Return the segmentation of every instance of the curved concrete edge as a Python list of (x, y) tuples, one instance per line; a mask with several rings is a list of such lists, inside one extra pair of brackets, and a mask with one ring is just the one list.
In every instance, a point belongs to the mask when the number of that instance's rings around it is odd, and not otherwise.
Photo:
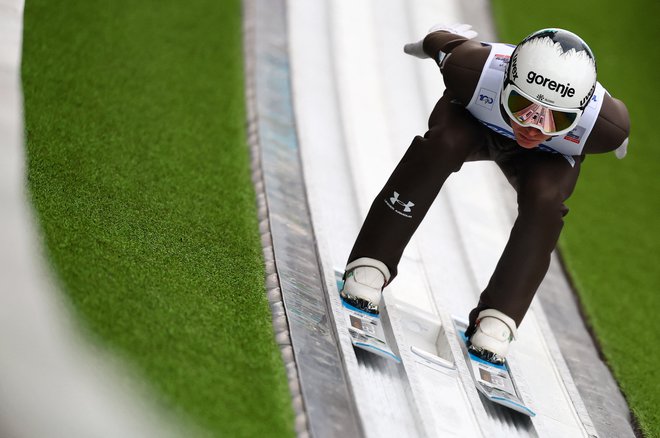
[(137, 376), (106, 352), (86, 342), (75, 323), (65, 298), (59, 291), (42, 257), (43, 249), (26, 189), (23, 108), (20, 73), (23, 25), (23, 0), (0, 0), (0, 145), (0, 275), (2, 287), (0, 293), (0, 436), (35, 437), (168, 437), (196, 435), (193, 428), (182, 426), (150, 401), (148, 391)]
[(307, 420), (293, 348), (291, 342), (290, 331), (282, 296), (280, 283), (275, 262), (267, 199), (264, 185), (259, 134), (256, 88), (256, 37), (257, 14), (255, 1), (249, 0), (243, 0), (243, 35), (246, 104), (247, 116), (247, 140), (250, 150), (251, 160), (252, 181), (255, 189), (259, 227), (265, 266), (265, 288), (272, 314), (272, 321), (276, 343), (278, 344), (286, 370), (295, 418), (295, 429), (297, 436), (304, 437), (309, 435)]
[(337, 343), (336, 329), (328, 310), (327, 296), (322, 278), (302, 173), (291, 97), (285, 0), (243, 0), (246, 94), (248, 113), (248, 141), (252, 156), (253, 181), (257, 195), (261, 236), (266, 266), (266, 288), (271, 307), (276, 340), (280, 346), (287, 371), (295, 416), (296, 433), (300, 436), (330, 437), (339, 436), (360, 437), (363, 432)]

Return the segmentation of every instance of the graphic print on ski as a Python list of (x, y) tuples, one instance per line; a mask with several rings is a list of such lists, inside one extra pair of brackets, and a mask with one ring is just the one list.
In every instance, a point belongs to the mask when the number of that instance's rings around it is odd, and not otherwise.
[[(401, 359), (396, 355), (388, 342), (382, 325), (383, 321), (380, 314), (372, 314), (359, 309), (346, 302), (340, 295), (341, 304), (342, 304), (341, 312), (344, 319), (350, 335), (352, 345), (357, 348), (367, 351), (394, 361), (400, 363)], [(342, 291), (344, 283), (342, 271), (335, 269), (335, 276), (338, 292)]]
[(454, 318), (454, 323), (457, 334), (460, 338), (461, 349), (469, 369), (470, 374), (474, 382), (476, 389), (486, 398), (490, 401), (521, 413), (533, 418), (536, 414), (530, 407), (526, 405), (523, 399), (512, 375), (509, 362), (505, 360), (504, 365), (498, 365), (484, 360), (474, 355), (468, 351), (468, 342), (465, 332), (467, 328), (467, 322)]

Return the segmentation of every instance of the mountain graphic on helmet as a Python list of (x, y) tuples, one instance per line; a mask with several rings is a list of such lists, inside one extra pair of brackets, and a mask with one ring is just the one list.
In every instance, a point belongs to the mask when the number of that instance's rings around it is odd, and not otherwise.
[(529, 99), (541, 105), (557, 108), (584, 110), (592, 97), (596, 84), (596, 65), (594, 56), (590, 48), (580, 37), (569, 31), (560, 29), (544, 29), (533, 33), (525, 38), (514, 50), (504, 78), (504, 87), (512, 83)]

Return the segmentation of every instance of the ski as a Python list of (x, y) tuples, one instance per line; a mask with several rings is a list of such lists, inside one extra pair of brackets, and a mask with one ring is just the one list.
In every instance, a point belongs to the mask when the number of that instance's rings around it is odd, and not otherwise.
[(525, 404), (518, 390), (511, 372), (510, 364), (507, 360), (501, 365), (492, 363), (478, 357), (468, 351), (468, 342), (465, 332), (468, 326), (465, 322), (454, 319), (456, 331), (461, 340), (461, 347), (472, 378), (476, 388), (480, 393), (490, 401), (534, 418), (536, 414), (530, 407)]
[[(383, 321), (380, 314), (372, 314), (357, 308), (346, 302), (340, 294), (340, 299), (342, 307), (341, 312), (349, 332), (352, 344), (354, 348), (358, 348), (400, 363), (401, 361), (398, 355), (394, 353), (387, 340), (383, 326)], [(337, 289), (340, 292), (343, 288), (343, 272), (335, 270)]]

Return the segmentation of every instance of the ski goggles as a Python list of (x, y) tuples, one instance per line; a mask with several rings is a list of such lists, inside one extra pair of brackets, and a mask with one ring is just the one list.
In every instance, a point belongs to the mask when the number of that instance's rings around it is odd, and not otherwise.
[(570, 131), (578, 124), (582, 110), (578, 109), (572, 109), (560, 108), (547, 105), (542, 105), (534, 100), (513, 84), (510, 83), (505, 86), (502, 97), (502, 103), (506, 112), (514, 122), (524, 127), (533, 127), (539, 129), (545, 134), (550, 136), (554, 136), (566, 133)]

